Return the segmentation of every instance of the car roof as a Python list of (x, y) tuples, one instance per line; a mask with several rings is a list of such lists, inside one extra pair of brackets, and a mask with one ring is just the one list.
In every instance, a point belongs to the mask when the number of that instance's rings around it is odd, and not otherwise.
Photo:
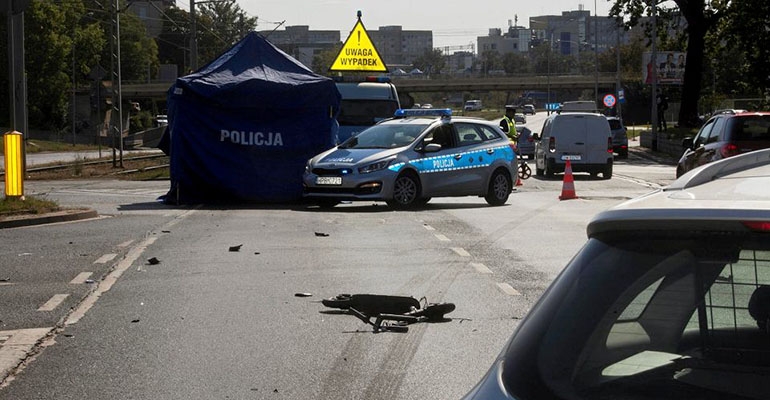
[(380, 122), (381, 124), (390, 123), (415, 123), (430, 124), (436, 121), (444, 119), (449, 122), (469, 122), (487, 125), (490, 126), (498, 126), (494, 123), (481, 118), (476, 117), (454, 116), (450, 117), (428, 116), (408, 116), (406, 117), (396, 117), (387, 119)]
[(608, 232), (650, 230), (667, 231), (679, 229), (694, 229), (736, 231), (748, 231), (743, 222), (753, 221), (770, 224), (770, 149), (754, 151), (720, 160), (689, 171), (667, 187), (621, 204), (599, 214), (588, 224), (587, 232), (589, 237)]

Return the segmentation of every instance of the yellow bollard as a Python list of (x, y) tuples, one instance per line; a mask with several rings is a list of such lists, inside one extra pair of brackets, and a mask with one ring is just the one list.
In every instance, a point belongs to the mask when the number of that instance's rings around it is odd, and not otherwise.
[(6, 197), (13, 197), (20, 198), (24, 196), (23, 187), (23, 159), (22, 154), (23, 136), (20, 132), (12, 131), (4, 134), (5, 171), (5, 193)]

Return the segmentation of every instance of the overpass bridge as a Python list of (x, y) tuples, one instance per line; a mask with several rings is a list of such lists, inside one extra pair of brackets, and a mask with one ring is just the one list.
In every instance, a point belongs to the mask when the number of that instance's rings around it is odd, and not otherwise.
[[(615, 87), (616, 79), (614, 72), (609, 74), (600, 74), (598, 78), (594, 75), (523, 75), (470, 78), (440, 77), (409, 78), (395, 77), (391, 79), (400, 93), (407, 94), (426, 92), (471, 92), (536, 90), (540, 91), (566, 89), (593, 89), (597, 85), (601, 93), (613, 92)], [(165, 99), (172, 82), (153, 82), (149, 83), (123, 83), (121, 87), (123, 99), (138, 99), (142, 98)]]

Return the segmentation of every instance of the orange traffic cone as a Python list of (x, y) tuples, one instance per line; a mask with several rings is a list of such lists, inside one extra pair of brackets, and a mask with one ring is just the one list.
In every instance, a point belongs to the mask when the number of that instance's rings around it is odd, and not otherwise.
[(518, 175), (517, 173), (517, 179), (515, 185), (516, 186), (523, 186), (523, 183), (521, 179)]
[(570, 160), (566, 160), (564, 175), (562, 194), (559, 197), (560, 200), (576, 199), (578, 198), (575, 191), (573, 176), (572, 171), (571, 164)]

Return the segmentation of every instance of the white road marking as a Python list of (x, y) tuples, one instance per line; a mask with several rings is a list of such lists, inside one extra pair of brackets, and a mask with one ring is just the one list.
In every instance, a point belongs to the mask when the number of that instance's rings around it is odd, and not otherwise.
[(122, 243), (118, 245), (119, 248), (123, 248), (127, 247), (133, 243), (135, 241), (133, 240), (129, 240), (127, 241)]
[(71, 282), (70, 280), (70, 284), (81, 284), (85, 283), (86, 280), (89, 279), (92, 274), (92, 272), (82, 272), (76, 276)]
[(95, 261), (94, 264), (104, 264), (114, 259), (117, 255), (118, 254), (104, 254), (104, 255)]
[(56, 294), (44, 304), (36, 310), (43, 312), (52, 311), (62, 303), (70, 294)]
[[(134, 247), (129, 250), (124, 258), (119, 261), (112, 272), (105, 277), (98, 285), (73, 311), (64, 322), (65, 325), (71, 325), (77, 323), (93, 306), (99, 298), (113, 286), (124, 272), (140, 257), (147, 248), (157, 240), (158, 236), (151, 236), (146, 238)], [(198, 206), (193, 209), (186, 211), (165, 225), (159, 230), (167, 230), (191, 214), (197, 211), (201, 206)]]
[(469, 257), (471, 256), (470, 253), (465, 250), (466, 249), (456, 247), (452, 247), (451, 250), (452, 250), (457, 254), (462, 257)]
[(443, 241), (447, 242), (452, 241), (449, 238), (442, 234), (435, 234), (434, 236), (441, 241)]
[(521, 294), (520, 292), (507, 283), (502, 282), (504, 283), (497, 283), (498, 288), (500, 289), (506, 294), (513, 296), (520, 296)]
[(436, 231), (434, 230), (436, 229), (431, 226), (427, 224), (424, 224), (423, 226), (426, 230), (431, 231)]
[(481, 263), (479, 263), (473, 262), (469, 264), (474, 268), (475, 268), (477, 272), (485, 274), (491, 274), (494, 272), (491, 270), (485, 265)]
[(0, 331), (0, 383), (27, 357), (27, 355), (39, 341), (45, 337), (53, 328), (34, 328), (32, 329), (26, 329), (6, 331)]

